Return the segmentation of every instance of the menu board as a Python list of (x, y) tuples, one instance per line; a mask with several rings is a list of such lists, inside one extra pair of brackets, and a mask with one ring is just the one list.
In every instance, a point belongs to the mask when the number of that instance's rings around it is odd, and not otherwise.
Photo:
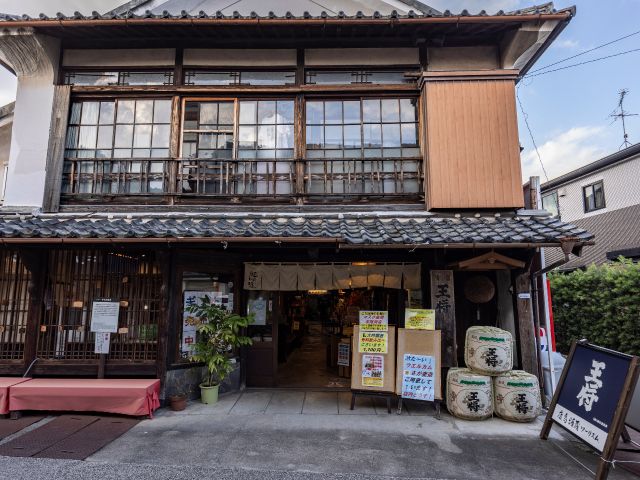
[[(360, 326), (355, 325), (352, 343), (351, 378), (351, 389), (392, 393), (394, 392), (396, 361), (395, 343), (396, 329), (394, 326), (389, 326), (387, 332), (360, 332)], [(370, 338), (368, 335), (374, 334), (378, 336), (383, 335), (386, 339), (386, 353), (376, 352), (361, 352), (359, 351), (361, 333), (366, 333), (365, 339)]]
[(426, 401), (434, 401), (435, 363), (434, 356), (412, 354), (408, 353), (403, 355), (403, 363), (401, 367), (403, 372), (401, 394), (402, 398), (412, 399)]
[(407, 308), (405, 311), (405, 329), (430, 330), (435, 330), (435, 310), (427, 309), (417, 309)]
[[(396, 372), (395, 385), (395, 393), (406, 398), (413, 398), (403, 396), (403, 387), (405, 378), (405, 371), (409, 371), (408, 377), (418, 376), (423, 376), (427, 370), (430, 360), (421, 359), (421, 357), (432, 357), (433, 361), (432, 365), (433, 369), (433, 399), (442, 400), (441, 381), (441, 330), (424, 330), (398, 329), (397, 356), (398, 367)], [(405, 355), (409, 355), (413, 358), (420, 359), (422, 364), (418, 367), (418, 362), (412, 362), (416, 367), (405, 370)], [(424, 395), (431, 395), (427, 390), (423, 391)], [(423, 398), (415, 398), (418, 400), (426, 400)], [(424, 384), (420, 381), (420, 385)]]

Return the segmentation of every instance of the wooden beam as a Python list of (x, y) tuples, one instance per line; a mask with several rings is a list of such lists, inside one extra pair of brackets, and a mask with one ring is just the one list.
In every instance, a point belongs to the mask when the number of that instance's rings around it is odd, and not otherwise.
[(54, 87), (54, 93), (49, 142), (47, 151), (46, 168), (47, 181), (45, 183), (45, 190), (43, 200), (43, 212), (56, 212), (59, 210), (63, 168), (65, 144), (71, 96), (71, 87), (66, 85), (58, 85)]
[(516, 302), (517, 324), (519, 335), (519, 349), (522, 369), (538, 377), (538, 356), (536, 344), (534, 321), (530, 285), (530, 274), (527, 272), (519, 275), (515, 278)]
[(452, 270), (431, 270), (430, 276), (431, 308), (436, 311), (436, 327), (442, 331), (442, 367), (454, 367), (458, 365), (457, 360), (457, 350), (456, 327), (454, 282), (454, 275)]
[(19, 252), (21, 261), (29, 271), (31, 276), (28, 288), (29, 290), (29, 300), (24, 345), (24, 362), (21, 374), (25, 373), (31, 364), (36, 358), (36, 352), (39, 328), (42, 319), (43, 309), (43, 299), (46, 276), (47, 258), (47, 254), (46, 250), (23, 250)]

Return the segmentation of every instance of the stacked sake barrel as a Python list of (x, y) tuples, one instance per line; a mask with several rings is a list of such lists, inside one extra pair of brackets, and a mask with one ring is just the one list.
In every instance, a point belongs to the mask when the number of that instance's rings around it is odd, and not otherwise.
[(513, 371), (513, 340), (510, 332), (497, 328), (485, 326), (474, 326), (467, 330), (465, 342), (465, 357), (466, 369), (451, 369), (447, 376), (447, 407), (454, 416), (469, 420), (481, 420), (491, 417), (494, 413), (507, 420), (522, 422), (533, 421), (541, 412), (541, 402), (537, 377), (522, 371)]

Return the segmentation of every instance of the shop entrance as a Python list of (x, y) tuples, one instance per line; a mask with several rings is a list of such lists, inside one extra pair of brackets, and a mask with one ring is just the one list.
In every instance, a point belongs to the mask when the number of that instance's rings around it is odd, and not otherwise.
[(370, 287), (345, 290), (314, 290), (290, 292), (248, 292), (249, 311), (253, 313), (257, 324), (250, 327), (249, 332), (254, 344), (249, 348), (247, 371), (247, 386), (269, 386), (283, 388), (346, 389), (350, 387), (350, 367), (338, 368), (338, 352), (340, 343), (351, 344), (353, 325), (358, 323), (358, 311), (376, 309), (389, 311), (389, 323), (396, 326), (404, 314), (404, 308), (408, 299), (406, 290)]

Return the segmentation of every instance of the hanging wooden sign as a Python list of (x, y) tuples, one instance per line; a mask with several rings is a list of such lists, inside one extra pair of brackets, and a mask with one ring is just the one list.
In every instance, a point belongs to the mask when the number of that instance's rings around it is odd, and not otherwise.
[(541, 439), (546, 440), (554, 423), (559, 425), (601, 453), (595, 480), (606, 480), (614, 458), (616, 448), (624, 427), (624, 423), (638, 377), (638, 366), (639, 358), (586, 343), (574, 342), (555, 392), (540, 435)]

